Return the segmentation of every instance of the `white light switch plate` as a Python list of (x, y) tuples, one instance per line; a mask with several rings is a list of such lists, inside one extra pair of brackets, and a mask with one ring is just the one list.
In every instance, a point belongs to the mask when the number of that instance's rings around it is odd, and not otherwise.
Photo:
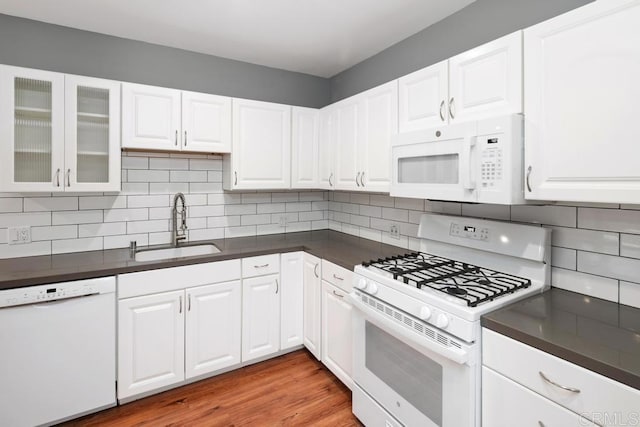
[(24, 226), (20, 227), (11, 227), (7, 229), (8, 237), (8, 241), (9, 245), (24, 244), (31, 243), (31, 231), (29, 226)]

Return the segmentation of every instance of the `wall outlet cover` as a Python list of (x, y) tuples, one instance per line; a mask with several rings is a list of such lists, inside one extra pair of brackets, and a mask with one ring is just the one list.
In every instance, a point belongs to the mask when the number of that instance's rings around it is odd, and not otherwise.
[(390, 227), (389, 231), (390, 237), (395, 238), (393, 239), (398, 239), (400, 238), (399, 231), (399, 225), (395, 224), (391, 224)]
[(8, 228), (7, 232), (8, 234), (7, 238), (9, 245), (24, 244), (31, 243), (31, 230), (29, 226), (22, 226), (20, 227), (12, 227)]

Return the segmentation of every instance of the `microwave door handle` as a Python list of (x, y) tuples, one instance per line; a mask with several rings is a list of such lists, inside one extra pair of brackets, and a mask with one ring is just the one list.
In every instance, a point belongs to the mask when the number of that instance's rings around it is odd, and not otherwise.
[(464, 143), (461, 161), (462, 182), (463, 188), (469, 190), (473, 190), (477, 187), (473, 176), (474, 166), (471, 161), (471, 154), (472, 148), (476, 145), (477, 137), (475, 136), (468, 136), (464, 138)]

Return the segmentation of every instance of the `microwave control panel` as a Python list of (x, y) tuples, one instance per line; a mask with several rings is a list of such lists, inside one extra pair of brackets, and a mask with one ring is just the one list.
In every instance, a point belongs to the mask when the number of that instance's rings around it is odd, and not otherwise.
[(481, 184), (482, 188), (489, 189), (499, 185), (499, 183), (503, 178), (503, 151), (500, 142), (500, 135), (486, 137), (482, 142), (481, 175)]
[(465, 225), (452, 222), (450, 226), (450, 235), (452, 236), (471, 239), (475, 240), (486, 241), (489, 239), (489, 229), (485, 227), (478, 227), (474, 225)]

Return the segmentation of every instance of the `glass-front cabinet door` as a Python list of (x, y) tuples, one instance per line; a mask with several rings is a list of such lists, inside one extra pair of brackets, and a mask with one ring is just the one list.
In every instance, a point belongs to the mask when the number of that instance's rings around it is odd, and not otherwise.
[(65, 115), (66, 119), (64, 184), (66, 191), (120, 191), (120, 165), (121, 161), (120, 148), (120, 82), (77, 76), (66, 75), (65, 80)]
[(3, 192), (21, 192), (40, 191), (45, 192), (64, 191), (63, 175), (64, 165), (64, 74), (7, 66), (0, 66), (0, 73), (0, 186)]

